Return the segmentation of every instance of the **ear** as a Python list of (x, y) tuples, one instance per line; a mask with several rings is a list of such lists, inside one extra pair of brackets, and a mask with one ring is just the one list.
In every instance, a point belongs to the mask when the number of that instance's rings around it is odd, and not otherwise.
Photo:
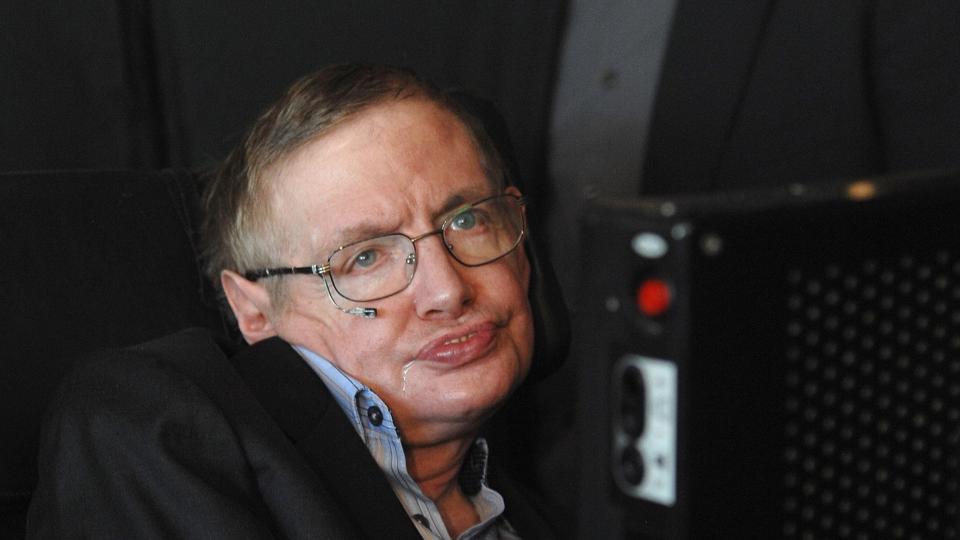
[(237, 321), (240, 331), (248, 343), (252, 344), (277, 335), (273, 319), (275, 314), (270, 297), (265, 287), (258, 283), (248, 280), (235, 272), (228, 270), (223, 270), (220, 277), (224, 292)]

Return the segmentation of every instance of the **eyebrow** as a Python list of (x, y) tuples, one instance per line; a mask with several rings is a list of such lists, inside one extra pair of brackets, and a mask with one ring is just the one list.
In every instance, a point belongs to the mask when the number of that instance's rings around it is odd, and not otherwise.
[(334, 250), (342, 246), (374, 237), (393, 233), (397, 231), (397, 227), (392, 224), (385, 224), (381, 222), (369, 221), (365, 220), (346, 226), (338, 227), (330, 237), (333, 241), (332, 246), (328, 246), (328, 250)]
[(488, 187), (468, 189), (452, 195), (445, 201), (440, 210), (434, 217), (435, 221), (445, 217), (452, 212), (465, 205), (488, 198), (494, 195)]
[[(399, 231), (399, 223), (387, 223), (365, 219), (349, 225), (337, 227), (330, 236), (333, 245), (326, 246), (331, 251), (345, 245), (379, 236), (395, 233)], [(433, 221), (438, 223), (447, 217), (453, 212), (464, 205), (492, 196), (488, 187), (478, 189), (469, 189), (450, 195), (433, 216)]]

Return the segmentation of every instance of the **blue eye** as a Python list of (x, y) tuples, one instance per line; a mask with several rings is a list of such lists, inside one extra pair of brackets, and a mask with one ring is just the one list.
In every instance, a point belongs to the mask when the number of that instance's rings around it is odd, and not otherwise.
[(477, 217), (473, 211), (474, 210), (469, 210), (455, 216), (451, 223), (451, 226), (458, 230), (467, 230), (476, 226), (477, 222)]
[(353, 262), (358, 266), (364, 268), (368, 268), (375, 264), (378, 258), (378, 254), (372, 250), (366, 250), (359, 253), (354, 257)]

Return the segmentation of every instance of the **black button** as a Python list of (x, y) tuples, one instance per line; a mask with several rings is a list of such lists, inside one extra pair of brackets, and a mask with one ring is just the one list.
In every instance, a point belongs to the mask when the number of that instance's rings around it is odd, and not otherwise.
[(601, 79), (602, 85), (606, 90), (611, 90), (615, 88), (619, 85), (620, 79), (620, 74), (617, 70), (613, 69), (607, 69), (603, 74)]
[(419, 524), (428, 530), (430, 529), (429, 523), (426, 517), (421, 514), (415, 514), (411, 517)]
[(382, 411), (375, 405), (368, 408), (368, 417), (371, 423), (375, 426), (380, 426), (383, 421), (383, 416)]

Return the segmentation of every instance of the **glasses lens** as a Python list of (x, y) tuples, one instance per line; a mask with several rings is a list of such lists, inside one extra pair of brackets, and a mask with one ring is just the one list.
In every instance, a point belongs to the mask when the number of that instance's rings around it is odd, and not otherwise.
[(524, 219), (522, 207), (519, 199), (511, 195), (503, 195), (482, 201), (464, 209), (450, 218), (446, 223), (443, 231), (444, 239), (452, 255), (463, 264), (469, 266), (476, 266), (488, 263), (511, 252), (519, 243), (524, 231)]
[(398, 234), (391, 234), (347, 245), (334, 253), (329, 259), (331, 279), (338, 293), (349, 300), (360, 302), (376, 300), (400, 291), (411, 281), (415, 270), (416, 259), (413, 243), (405, 236)]

